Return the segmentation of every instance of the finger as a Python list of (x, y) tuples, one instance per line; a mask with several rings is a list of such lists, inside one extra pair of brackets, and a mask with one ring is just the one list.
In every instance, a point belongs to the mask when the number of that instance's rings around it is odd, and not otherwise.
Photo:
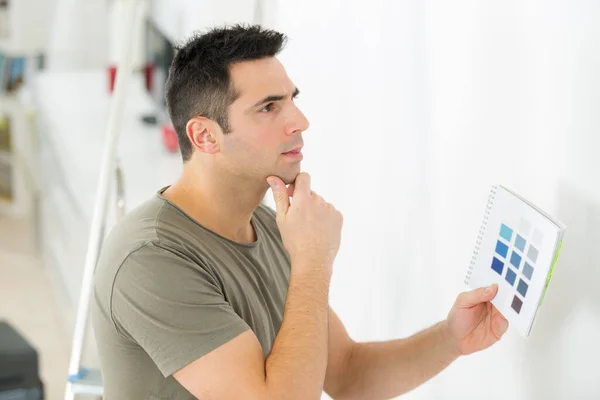
[(499, 310), (492, 304), (492, 314), (494, 315), (501, 314)]
[(310, 190), (311, 181), (310, 174), (303, 172), (298, 174), (294, 182), (295, 186), (294, 193), (294, 197), (302, 198), (306, 198), (310, 197), (311, 189)]
[(289, 198), (294, 196), (295, 184), (293, 183), (289, 185), (287, 189)]
[(491, 301), (495, 296), (497, 292), (498, 288), (497, 284), (493, 284), (487, 287), (483, 287), (466, 292), (460, 294), (457, 300), (457, 307), (462, 308), (469, 308), (477, 305), (484, 302)]
[(286, 215), (290, 205), (289, 200), (287, 189), (283, 181), (279, 177), (271, 176), (266, 179), (271, 188), (273, 193), (273, 197), (276, 205), (276, 211), (278, 219)]
[(509, 325), (509, 324), (506, 318), (504, 317), (499, 313), (495, 314), (493, 314), (492, 321), (492, 329), (494, 333), (494, 334), (498, 339), (502, 337), (507, 330)]

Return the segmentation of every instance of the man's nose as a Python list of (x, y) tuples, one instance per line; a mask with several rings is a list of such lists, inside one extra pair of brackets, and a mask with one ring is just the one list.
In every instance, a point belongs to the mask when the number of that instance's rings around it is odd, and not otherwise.
[(309, 128), (309, 121), (299, 108), (294, 104), (292, 114), (290, 118), (286, 127), (286, 134), (290, 135), (290, 136), (301, 133)]

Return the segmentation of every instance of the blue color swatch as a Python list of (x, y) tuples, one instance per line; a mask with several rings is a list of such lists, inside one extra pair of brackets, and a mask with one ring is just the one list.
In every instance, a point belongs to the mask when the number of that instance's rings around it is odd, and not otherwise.
[(504, 263), (498, 259), (499, 258), (494, 257), (492, 263), (491, 268), (499, 274), (502, 275), (503, 271)]
[(506, 225), (504, 224), (502, 224), (500, 230), (500, 236), (509, 242), (511, 242), (512, 238), (513, 230)]
[(510, 262), (516, 269), (519, 269), (522, 258), (519, 254), (514, 251), (513, 251), (511, 255)]
[(527, 279), (532, 280), (533, 268), (527, 261), (526, 263), (525, 261), (523, 270), (523, 274)]
[(521, 279), (517, 287), (517, 291), (524, 297), (525, 297), (528, 289), (528, 285), (525, 281)]
[(496, 246), (496, 250), (495, 248), (496, 253), (505, 258), (507, 257), (508, 251), (508, 246), (504, 243), (502, 241), (498, 240)]
[(525, 247), (526, 243), (525, 239), (522, 236), (518, 235), (517, 236), (515, 242), (515, 247), (521, 251), (522, 252), (524, 252)]
[(505, 278), (507, 282), (511, 284), (511, 286), (514, 285), (516, 278), (516, 274), (511, 268), (507, 268), (507, 270)]

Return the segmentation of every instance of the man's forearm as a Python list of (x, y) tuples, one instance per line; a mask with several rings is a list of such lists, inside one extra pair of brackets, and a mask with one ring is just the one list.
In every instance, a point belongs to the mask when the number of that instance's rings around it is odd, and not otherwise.
[(450, 343), (445, 320), (408, 338), (385, 342), (363, 343), (358, 343), (354, 345), (347, 368), (344, 381), (344, 392), (340, 398), (347, 399), (389, 399), (410, 391), (439, 373), (454, 361), (459, 355), (457, 351)]
[(277, 399), (320, 399), (327, 366), (328, 327), (328, 309), (329, 277), (327, 272), (318, 268), (309, 270), (305, 267), (297, 269), (306, 271), (294, 275), (294, 265), (292, 265), (292, 271), (282, 324), (273, 346), (271, 353), (266, 362), (266, 376), (267, 388), (270, 398)]

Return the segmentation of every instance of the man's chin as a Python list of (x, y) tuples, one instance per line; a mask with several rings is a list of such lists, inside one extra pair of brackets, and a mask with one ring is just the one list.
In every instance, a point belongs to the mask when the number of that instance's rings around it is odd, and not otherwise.
[(289, 173), (283, 174), (274, 174), (274, 175), (279, 177), (286, 185), (288, 185), (294, 182), (299, 172), (294, 172), (293, 174)]
[(283, 177), (279, 175), (275, 175), (277, 176), (283, 181), (286, 186), (294, 182), (294, 179), (286, 178), (288, 177)]

